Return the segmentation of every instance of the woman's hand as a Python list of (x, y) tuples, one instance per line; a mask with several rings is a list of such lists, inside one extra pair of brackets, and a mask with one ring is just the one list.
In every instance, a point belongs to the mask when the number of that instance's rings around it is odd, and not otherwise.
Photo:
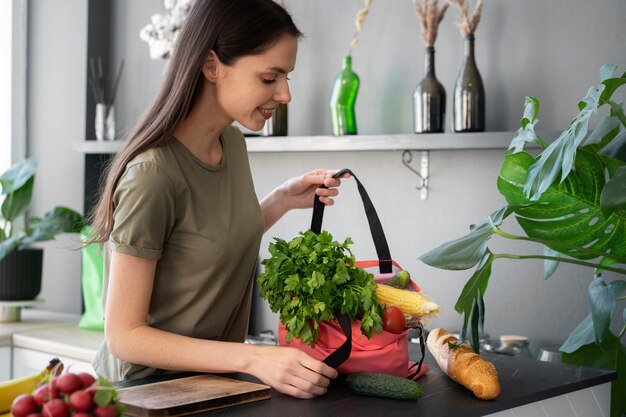
[[(339, 170), (334, 170), (318, 169), (288, 180), (273, 191), (260, 202), (265, 222), (265, 230), (267, 230), (287, 212), (292, 209), (303, 208), (309, 208), (313, 206), (313, 201), (316, 194), (320, 197), (320, 201), (328, 206), (334, 204), (333, 197), (338, 196), (338, 187), (341, 183), (340, 179), (336, 179), (332, 177)], [(347, 178), (351, 175), (347, 173), (340, 178)], [(329, 188), (319, 188), (322, 184)]]
[[(341, 183), (340, 179), (331, 178), (338, 170), (332, 170), (318, 169), (297, 177), (292, 178), (288, 180), (281, 186), (287, 210), (299, 208), (309, 208), (313, 206), (313, 201), (315, 194), (320, 195), (320, 201), (327, 205), (331, 205), (335, 203), (332, 197), (338, 196), (338, 187)], [(344, 174), (341, 178), (347, 178), (350, 174)], [(329, 188), (319, 188), (322, 184)]]
[(258, 346), (250, 365), (251, 369), (246, 372), (255, 376), (265, 383), (280, 392), (298, 398), (309, 399), (326, 393), (330, 380), (337, 377), (337, 371), (296, 348), (268, 346)]

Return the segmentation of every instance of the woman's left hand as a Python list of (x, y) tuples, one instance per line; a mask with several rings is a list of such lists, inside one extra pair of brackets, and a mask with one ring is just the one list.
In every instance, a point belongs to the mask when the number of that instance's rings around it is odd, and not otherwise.
[[(313, 201), (316, 194), (320, 197), (320, 201), (328, 206), (334, 204), (333, 197), (338, 196), (338, 187), (341, 183), (340, 179), (336, 179), (332, 177), (338, 170), (317, 169), (297, 177), (292, 178), (286, 181), (281, 187), (284, 194), (286, 207), (288, 210), (300, 208), (309, 208), (313, 206)], [(346, 173), (340, 178), (348, 178), (350, 175)], [(329, 188), (319, 188), (322, 184)]]

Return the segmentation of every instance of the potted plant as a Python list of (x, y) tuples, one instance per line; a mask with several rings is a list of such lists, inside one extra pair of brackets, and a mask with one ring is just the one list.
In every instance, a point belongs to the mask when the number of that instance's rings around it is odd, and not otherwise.
[(31, 300), (38, 295), (41, 289), (41, 280), (43, 249), (28, 248), (34, 242), (50, 240), (60, 233), (78, 233), (83, 225), (83, 217), (78, 213), (68, 208), (59, 206), (55, 207), (46, 213), (43, 218), (29, 217), (26, 212), (31, 201), (37, 163), (34, 159), (26, 159), (13, 166), (0, 176), (2, 203), (0, 213), (0, 301)]
[[(620, 77), (614, 77), (615, 65), (604, 65), (600, 71), (600, 84), (589, 89), (587, 95), (578, 103), (579, 113), (567, 128), (549, 145), (535, 133), (539, 105), (538, 100), (527, 96), (521, 126), (506, 153), (497, 181), (498, 189), (509, 204), (493, 213), (463, 237), (446, 243), (420, 257), (426, 264), (442, 269), (461, 270), (478, 266), (465, 285), (454, 309), (463, 316), (461, 339), (469, 339), (476, 352), (484, 318), (484, 296), (491, 273), (492, 263), (497, 259), (540, 259), (544, 261), (544, 276), (549, 278), (561, 261), (590, 268), (590, 281), (588, 292), (591, 312), (572, 332), (560, 347), (565, 363), (615, 370), (619, 377), (612, 385), (611, 416), (621, 416), (626, 410), (626, 349), (622, 340), (626, 330), (626, 309), (622, 311), (624, 326), (616, 335), (610, 328), (611, 320), (620, 302), (626, 300), (626, 280), (617, 279), (607, 282), (601, 277), (604, 270), (626, 275), (626, 120), (623, 103), (615, 103), (613, 93), (626, 82), (626, 72)], [(544, 245), (544, 253), (533, 255), (502, 254), (492, 252), (487, 245), (492, 236), (521, 241), (531, 241)], [(524, 235), (514, 235), (503, 231), (504, 220), (513, 213)], [(590, 120), (602, 108), (609, 110), (591, 132), (589, 128)], [(540, 147), (539, 156), (534, 156), (525, 150), (528, 144)]]

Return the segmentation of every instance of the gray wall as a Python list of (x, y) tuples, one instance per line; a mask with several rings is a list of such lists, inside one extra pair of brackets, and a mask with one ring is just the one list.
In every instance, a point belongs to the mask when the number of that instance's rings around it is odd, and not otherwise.
[[(476, 37), (476, 55), (487, 93), (487, 130), (510, 131), (517, 129), (525, 95), (534, 95), (541, 101), (540, 130), (563, 130), (577, 111), (576, 103), (597, 80), (599, 65), (611, 62), (626, 70), (626, 2), (619, 0), (584, 1), (578, 0), (524, 1), (503, 0), (486, 2)], [(420, 201), (413, 174), (401, 165), (401, 152), (271, 153), (250, 155), (250, 159), (259, 198), (289, 177), (317, 167), (351, 167), (366, 185), (381, 216), (394, 257), (411, 272), (426, 293), (443, 305), (443, 312), (428, 325), (458, 329), (459, 318), (452, 308), (470, 272), (447, 272), (430, 268), (416, 260), (419, 255), (448, 239), (460, 236), (469, 226), (503, 204), (494, 183), (503, 155), (502, 150), (484, 151), (431, 151), (431, 190), (428, 201)], [(86, 13), (82, 2), (63, 0), (31, 1), (32, 19), (64, 9), (63, 25), (47, 19), (31, 25), (30, 126), (31, 152), (43, 159), (35, 195), (41, 213), (60, 198), (67, 205), (81, 200), (82, 155), (71, 152), (72, 142), (80, 140), (84, 103), (85, 40), (80, 38)], [(375, 0), (353, 55), (354, 66), (362, 81), (356, 109), (360, 134), (411, 133), (411, 93), (423, 74), (423, 46), (419, 33), (419, 25), (410, 1)], [(540, 262), (497, 262), (486, 297), (487, 309), (486, 330), (494, 337), (507, 333), (529, 335), (533, 347), (558, 344), (587, 313), (586, 290), (592, 272), (562, 265), (553, 278), (544, 282)], [(361, 0), (287, 0), (287, 5), (305, 36), (300, 45), (297, 66), (291, 78), (293, 100), (289, 109), (291, 135), (330, 134), (327, 105), (332, 82), (340, 68), (341, 57), (347, 52)], [(139, 30), (159, 8), (158, 0), (113, 0), (112, 4), (111, 67), (116, 67), (123, 57), (127, 68), (118, 94), (117, 123), (121, 130), (137, 118), (157, 90), (165, 63), (149, 59), (147, 45), (138, 39)], [(375, 256), (354, 184), (346, 180), (336, 206), (327, 213), (324, 226), (338, 238), (353, 236), (358, 257), (369, 258)], [(451, 120), (451, 93), (462, 59), (462, 40), (454, 24), (458, 13), (451, 8), (443, 20), (436, 46), (437, 75), (449, 94), (447, 121)], [(71, 295), (59, 300), (51, 288), (75, 288), (80, 270), (80, 260), (72, 254), (46, 253), (46, 308), (78, 312), (80, 304)], [(267, 244), (273, 236), (289, 238), (309, 226), (310, 210), (290, 213), (264, 237), (261, 256), (267, 256)], [(261, 326), (275, 328), (276, 318), (262, 303), (255, 315)], [(69, 55), (49, 63), (50, 37), (57, 37), (74, 30), (72, 38), (55, 43), (55, 52)], [(494, 242), (494, 251), (520, 251), (506, 242)], [(540, 248), (524, 245), (523, 250), (536, 252)], [(48, 261), (72, 256), (71, 261)], [(513, 223), (507, 230), (518, 230)]]

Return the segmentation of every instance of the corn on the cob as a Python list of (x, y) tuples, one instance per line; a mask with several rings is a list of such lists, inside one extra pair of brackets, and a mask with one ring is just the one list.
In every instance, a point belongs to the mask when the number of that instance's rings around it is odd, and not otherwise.
[(384, 306), (389, 306), (393, 305), (398, 307), (406, 315), (413, 317), (426, 317), (434, 314), (439, 311), (439, 305), (427, 297), (417, 292), (401, 289), (397, 289), (390, 286), (378, 284), (377, 286), (376, 293), (379, 303)]

